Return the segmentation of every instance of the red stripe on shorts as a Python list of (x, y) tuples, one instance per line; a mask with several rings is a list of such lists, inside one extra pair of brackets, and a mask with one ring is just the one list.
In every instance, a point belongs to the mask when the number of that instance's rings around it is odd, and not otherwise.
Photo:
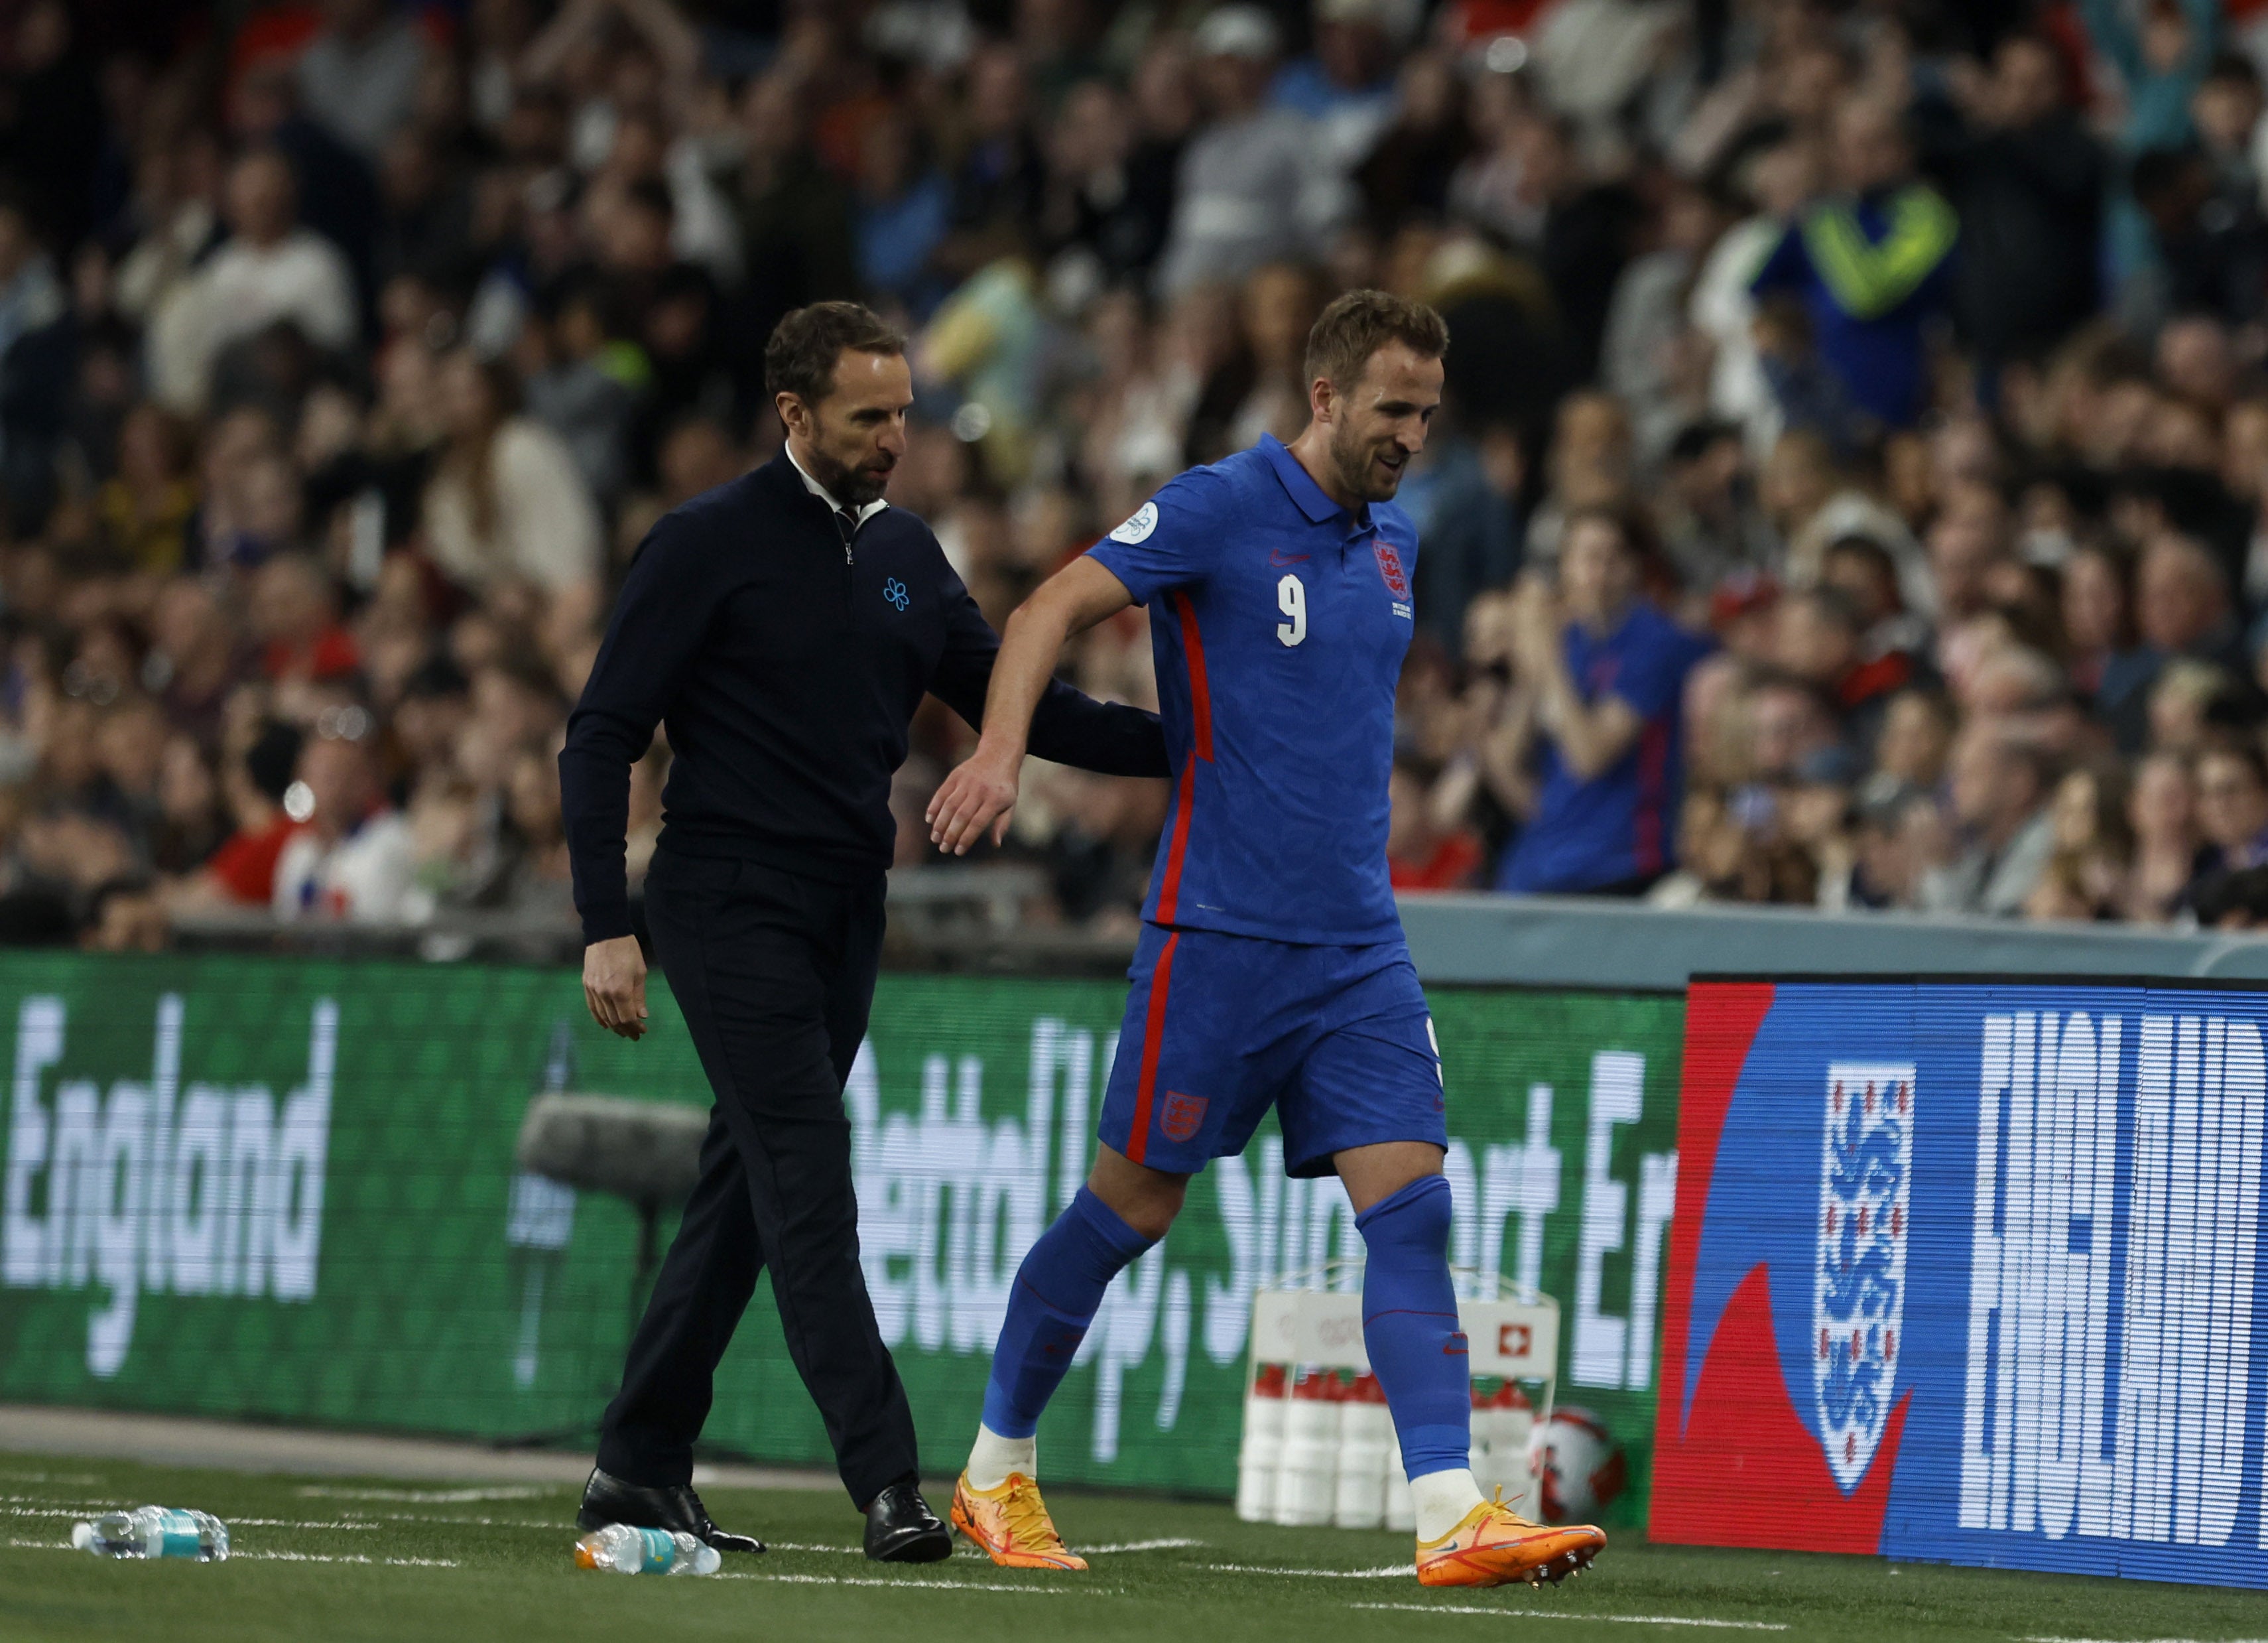
[(1143, 1163), (1145, 1154), (1161, 1047), (1172, 961), (1180, 932), (1170, 933), (1161, 949), (1153, 971), (1148, 1002), (1135, 1109), (1130, 1131), (1126, 1156), (1132, 1163)]

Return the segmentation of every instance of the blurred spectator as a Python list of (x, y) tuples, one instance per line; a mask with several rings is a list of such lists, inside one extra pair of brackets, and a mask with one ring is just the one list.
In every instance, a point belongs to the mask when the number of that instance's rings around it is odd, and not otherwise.
[(2209, 848), (2191, 881), (2189, 894), (2192, 904), (2213, 880), (2268, 863), (2268, 760), (2254, 744), (2242, 744), (2210, 748), (2197, 761), (2195, 785), (2199, 829)]
[(374, 756), (363, 740), (335, 733), (310, 740), (299, 756), (297, 777), (283, 800), (287, 817), (307, 824), (284, 842), (274, 870), (273, 905), (279, 918), (388, 924), (414, 917), (415, 858), (409, 826), (384, 800)]
[(291, 816), (284, 807), (298, 764), (303, 739), (297, 728), (281, 723), (266, 726), (240, 756), (226, 761), (218, 786), (231, 829), (195, 873), (178, 887), (175, 904), (186, 907), (231, 903), (265, 907), (274, 900), (277, 862), (286, 844), (306, 825), (306, 816)]
[(1543, 745), (1541, 783), (1533, 814), (1501, 870), (1504, 888), (1637, 895), (1670, 868), (1675, 851), (1674, 802), (1681, 789), (1682, 699), (1686, 675), (1705, 647), (1638, 599), (1639, 564), (1624, 523), (1612, 513), (1592, 512), (1572, 516), (1565, 531), (1557, 592), (1539, 578), (1525, 582), (1514, 612), (1514, 656), (1522, 685), (1535, 696), (1535, 732)]
[(225, 347), (280, 322), (289, 323), (319, 348), (343, 349), (357, 329), (357, 303), (348, 262), (336, 246), (296, 224), (296, 182), (282, 153), (271, 150), (249, 152), (232, 165), (226, 182), (226, 217), (232, 236), (152, 319), (151, 371), (160, 396), (167, 405), (187, 412), (202, 409), (215, 358)]
[(2146, 923), (2164, 922), (2174, 915), (2187, 888), (2198, 873), (2203, 848), (2196, 827), (2194, 785), (2187, 763), (2176, 755), (2158, 753), (2143, 758), (2137, 765), (2128, 802), (2127, 817), (2135, 843), (2132, 866), (2120, 902), (2120, 911), (2126, 919)]
[(144, 402), (129, 413), (119, 432), (116, 472), (99, 492), (98, 502), (109, 545), (139, 570), (167, 576), (183, 568), (188, 551), (188, 527), (196, 509), (197, 488), (188, 474), (187, 437), (180, 419), (158, 406)]
[(1465, 826), (1444, 826), (1435, 811), (1431, 785), (1421, 765), (1397, 758), (1390, 783), (1390, 820), (1388, 854), (1391, 880), (1397, 890), (1448, 890), (1471, 887), (1484, 860), (1484, 847), (1476, 831)]
[(1813, 207), (1788, 232), (1753, 282), (1759, 294), (1782, 289), (1800, 297), (1821, 357), (1845, 394), (1859, 410), (1888, 429), (1909, 426), (1918, 419), (1926, 402), (1926, 333), (1929, 321), (1947, 307), (1951, 260), (1960, 223), (1943, 198), (1912, 178), (1912, 155), (1897, 108), (1878, 99), (1859, 99), (1841, 106), (1833, 122), (1833, 166), (1841, 197)]
[(251, 628), (261, 643), (260, 670), (271, 681), (320, 683), (350, 679), (362, 659), (351, 633), (340, 622), (332, 585), (314, 562), (302, 555), (284, 554), (269, 560), (255, 574), (251, 600)]
[(945, 281), (932, 262), (951, 221), (952, 191), (946, 180), (917, 150), (918, 134), (911, 120), (897, 111), (887, 111), (868, 128), (861, 145), (857, 227), (858, 275), (871, 291), (895, 299), (917, 315), (925, 315), (942, 297)]
[[(563, 905), (547, 754), (591, 665), (605, 603), (652, 522), (777, 448), (760, 353), (781, 313), (819, 297), (865, 297), (917, 335), (917, 400), (890, 502), (922, 513), (993, 616), (1173, 475), (1304, 417), (1306, 327), (1336, 291), (1373, 283), (1437, 304), (1452, 321), (1447, 402), (1402, 496), (1423, 538), (1399, 719), (1393, 866), (1404, 881), (1651, 891), (1656, 900), (2268, 925), (2244, 760), (2268, 750), (2268, 247), (2257, 33), (2205, 0), (1925, 7), (1708, 6), (1610, 0), (1425, 10), (1400, 0), (1314, 0), (1311, 7), (887, 6), (863, 18), (654, 0), (485, 0), (436, 10), (371, 0), (232, 10), (112, 56), (102, 11), (27, 0), (0, 25), (0, 936), (140, 949), (202, 908), (274, 906), (277, 858), (317, 859), (383, 858), (387, 920), (479, 908), (549, 921)], [(1036, 778), (1004, 856), (1036, 869), (1026, 920), (1128, 930), (1164, 810), (1152, 785)], [(1090, 690), (1154, 701), (1144, 615), (1081, 635), (1065, 665)], [(909, 819), (964, 746), (951, 716), (924, 715), (893, 799)], [(634, 857), (660, 829), (661, 748), (634, 784)], [(910, 820), (902, 866), (929, 861)]]
[(588, 619), (596, 613), (601, 543), (599, 519), (564, 444), (545, 426), (518, 412), (516, 382), (502, 367), (460, 350), (442, 365), (438, 390), (447, 436), (425, 498), (429, 550), (442, 571), (469, 588), (483, 591), (516, 578), (534, 583)]
[(387, 0), (321, 0), (322, 26), (300, 53), (296, 71), (306, 108), (335, 136), (375, 159), (414, 111), (425, 52), (410, 15), (394, 10)]
[(1263, 262), (1320, 254), (1334, 208), (1307, 119), (1288, 107), (1267, 106), (1267, 91), (1279, 48), (1278, 28), (1268, 12), (1256, 5), (1238, 3), (1220, 5), (1205, 16), (1191, 40), (1205, 122), (1182, 154), (1171, 225), (1158, 272), (1159, 286), (1170, 297), (1203, 283), (1239, 279)]
[(1992, 723), (1978, 723), (1965, 732), (1954, 746), (1949, 764), (1949, 814), (1959, 833), (1962, 851), (1952, 861), (1926, 875), (1920, 903), (1926, 910), (2009, 916), (2021, 912), (2037, 886), (2056, 848), (2052, 768), (2045, 751)]
[(1953, 82), (1965, 106), (1940, 113), (1925, 143), (1929, 167), (1943, 180), (1961, 227), (1960, 252), (1954, 275), (1954, 307), (1962, 329), (1988, 366), (2015, 359), (2036, 359), (2094, 314), (2099, 306), (2099, 254), (2109, 165), (2104, 151), (2063, 99), (2064, 68), (2053, 45), (2043, 36), (2022, 33), (2004, 37), (1995, 52), (1990, 76)]

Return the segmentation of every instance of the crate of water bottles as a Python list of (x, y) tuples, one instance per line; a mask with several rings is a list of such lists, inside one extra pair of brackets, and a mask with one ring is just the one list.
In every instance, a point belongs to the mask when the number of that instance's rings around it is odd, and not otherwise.
[[(1385, 1396), (1371, 1373), (1362, 1328), (1359, 1263), (1336, 1263), (1256, 1293), (1236, 1499), (1241, 1519), (1290, 1525), (1410, 1530), (1415, 1521), (1410, 1492)], [(1540, 1293), (1500, 1280), (1497, 1297), (1460, 1299), (1460, 1323), (1468, 1343), (1472, 1406), (1472, 1470), (1484, 1496), (1500, 1490), (1506, 1504), (1527, 1516), (1535, 1514), (1536, 1473), (1530, 1446), (1534, 1431), (1550, 1418), (1560, 1321), (1557, 1302)], [(1476, 1281), (1461, 1271), (1460, 1288)]]

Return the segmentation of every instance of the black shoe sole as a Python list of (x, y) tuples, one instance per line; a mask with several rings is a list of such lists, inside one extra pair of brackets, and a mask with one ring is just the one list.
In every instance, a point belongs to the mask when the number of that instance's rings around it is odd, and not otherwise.
[(907, 1531), (885, 1542), (879, 1547), (868, 1547), (865, 1555), (872, 1561), (896, 1563), (930, 1563), (948, 1558), (952, 1552), (952, 1533), (940, 1525), (937, 1529)]

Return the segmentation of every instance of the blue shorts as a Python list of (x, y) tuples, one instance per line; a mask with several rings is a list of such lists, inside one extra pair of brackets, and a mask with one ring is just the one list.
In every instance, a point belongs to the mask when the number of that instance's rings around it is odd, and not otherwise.
[(1100, 1139), (1135, 1162), (1171, 1173), (1196, 1174), (1212, 1158), (1241, 1153), (1271, 1104), (1279, 1113), (1288, 1175), (1312, 1177), (1334, 1174), (1333, 1154), (1351, 1147), (1405, 1139), (1447, 1146), (1444, 1089), (1430, 1013), (1404, 942), (1398, 940), (1352, 947), (1305, 945), (1145, 924), (1129, 977), (1133, 984), (1101, 1116)]

